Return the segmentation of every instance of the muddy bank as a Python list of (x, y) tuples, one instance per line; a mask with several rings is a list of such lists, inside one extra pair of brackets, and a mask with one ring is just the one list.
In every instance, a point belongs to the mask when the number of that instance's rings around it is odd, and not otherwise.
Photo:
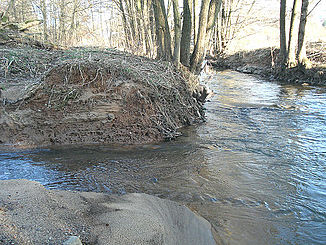
[(6, 144), (28, 146), (34, 146), (58, 144), (103, 143), (122, 143), (133, 144), (154, 142), (173, 138), (178, 135), (177, 128), (200, 122), (204, 117), (202, 102), (193, 97), (193, 92), (198, 85), (198, 81), (189, 74), (182, 73), (170, 64), (124, 53), (114, 50), (90, 50), (82, 49), (50, 51), (31, 48), (1, 48), (0, 53), (5, 61), (1, 65), (0, 73), (3, 75), (0, 84), (2, 88), (0, 111), (0, 144)]
[(216, 57), (210, 57), (210, 64), (217, 69), (232, 69), (244, 73), (257, 75), (268, 80), (274, 80), (286, 84), (293, 84), (326, 85), (326, 54), (325, 50), (326, 44), (321, 42), (314, 43), (310, 43), (307, 48), (307, 56), (310, 62), (310, 68), (308, 69), (301, 67), (296, 67), (285, 70), (279, 69), (278, 60), (279, 49), (275, 48), (258, 49), (251, 51), (244, 51), (229, 55), (223, 55)]
[(36, 182), (24, 180), (8, 180), (0, 182), (0, 244), (61, 244), (71, 236), (78, 236), (83, 244), (136, 244), (185, 244), (189, 245), (208, 244), (216, 244), (211, 231), (211, 226), (208, 221), (192, 212), (186, 207), (171, 201), (144, 194), (129, 194), (122, 196), (107, 195), (99, 193), (46, 190), (43, 186)]

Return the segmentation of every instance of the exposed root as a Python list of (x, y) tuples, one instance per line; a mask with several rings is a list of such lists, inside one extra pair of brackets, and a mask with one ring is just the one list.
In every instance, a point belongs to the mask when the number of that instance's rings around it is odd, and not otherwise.
[[(192, 92), (199, 82), (193, 77), (189, 80), (190, 76), (179, 71), (171, 64), (123, 53), (113, 50), (86, 50), (76, 49), (74, 54), (78, 54), (78, 58), (70, 58), (63, 61), (57, 60), (50, 70), (44, 71), (40, 79), (39, 87), (21, 101), (13, 101), (5, 106), (6, 111), (17, 111), (18, 105), (20, 111), (32, 110), (33, 114), (28, 114), (28, 121), (23, 118), (26, 114), (14, 115), (19, 118), (14, 122), (8, 117), (4, 124), (0, 124), (0, 129), (7, 134), (9, 143), (45, 144), (98, 143), (144, 143), (173, 138), (178, 135), (177, 129), (203, 120), (202, 103), (192, 97)], [(12, 123), (16, 137), (10, 137), (10, 133), (5, 127)], [(19, 119), (28, 123), (19, 123)]]

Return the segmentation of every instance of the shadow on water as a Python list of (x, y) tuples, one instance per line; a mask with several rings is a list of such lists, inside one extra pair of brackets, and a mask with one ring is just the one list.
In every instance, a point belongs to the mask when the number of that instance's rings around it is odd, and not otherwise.
[(227, 71), (212, 75), (202, 77), (214, 91), (214, 96), (206, 103), (207, 117), (206, 123), (183, 130), (183, 136), (172, 142), (134, 147), (100, 145), (57, 147), (34, 150), (0, 151), (0, 179), (26, 178), (39, 181), (48, 188), (101, 192), (122, 194), (132, 192), (143, 192), (183, 203), (207, 218), (217, 230), (221, 244), (326, 244), (326, 92), (326, 88), (285, 86), (259, 80), (250, 76)]
[[(159, 180), (171, 178), (184, 175), (200, 167), (203, 163), (197, 159), (193, 165), (188, 163), (199, 156), (191, 156), (196, 151), (192, 147), (174, 142), (172, 143), (165, 143), (158, 145), (148, 145), (135, 147), (127, 146), (98, 145), (55, 147), (45, 149), (11, 152), (5, 152), (0, 155), (1, 161), (0, 179), (27, 178), (39, 181), (48, 188), (56, 188), (72, 190), (104, 192), (119, 194), (124, 194), (127, 192), (150, 192), (154, 191)], [(175, 164), (177, 162), (181, 164)]]

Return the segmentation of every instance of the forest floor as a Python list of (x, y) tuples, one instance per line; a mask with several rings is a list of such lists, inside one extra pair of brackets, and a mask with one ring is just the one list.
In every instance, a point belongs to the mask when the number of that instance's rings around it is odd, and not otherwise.
[(181, 72), (169, 63), (132, 55), (112, 49), (81, 48), (67, 49), (55, 49), (51, 47), (41, 47), (37, 44), (28, 45), (17, 42), (2, 44), (0, 39), (0, 144), (28, 146), (35, 146), (55, 144), (104, 143), (120, 143), (133, 144), (154, 142), (173, 138), (178, 135), (178, 128), (200, 122), (205, 118), (201, 102), (193, 97), (193, 92), (198, 85), (198, 80), (189, 73)]
[(307, 49), (307, 56), (311, 63), (311, 68), (308, 69), (300, 67), (296, 67), (282, 71), (278, 66), (278, 60), (277, 60), (279, 49), (275, 48), (269, 48), (238, 52), (230, 55), (223, 55), (216, 58), (210, 58), (210, 64), (217, 69), (231, 69), (245, 73), (258, 75), (269, 80), (276, 80), (281, 83), (292, 84), (326, 85), (326, 43), (322, 42), (315, 42), (313, 43), (309, 43)]

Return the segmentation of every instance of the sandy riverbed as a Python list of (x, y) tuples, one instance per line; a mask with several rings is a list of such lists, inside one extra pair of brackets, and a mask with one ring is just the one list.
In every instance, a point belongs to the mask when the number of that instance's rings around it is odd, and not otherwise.
[(61, 244), (71, 236), (79, 236), (83, 244), (171, 244), (216, 244), (211, 231), (211, 226), (209, 222), (191, 211), (186, 207), (177, 203), (145, 194), (134, 193), (121, 196), (108, 195), (100, 193), (84, 192), (76, 192), (45, 189), (40, 183), (26, 180), (6, 180), (0, 182), (0, 244)]

